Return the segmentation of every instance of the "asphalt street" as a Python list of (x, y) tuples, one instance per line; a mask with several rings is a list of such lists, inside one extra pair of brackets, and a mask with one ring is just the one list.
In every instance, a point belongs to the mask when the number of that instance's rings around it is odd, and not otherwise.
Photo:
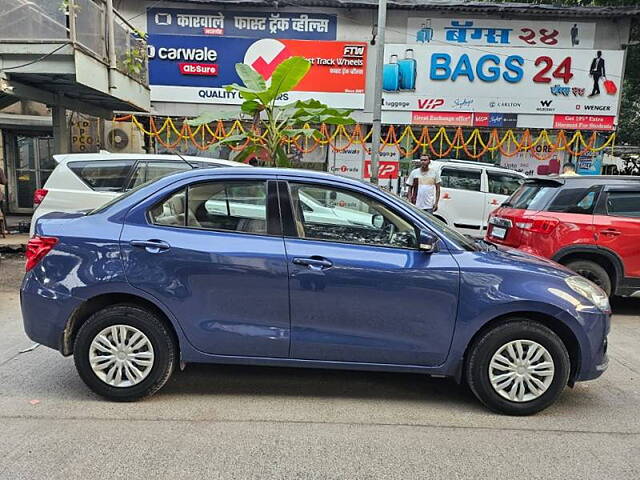
[(466, 389), (450, 381), (409, 374), (391, 374), (313, 370), (191, 365), (176, 374), (159, 394), (140, 403), (107, 403), (91, 393), (78, 378), (72, 360), (44, 347), (20, 354), (33, 343), (23, 334), (18, 288), (24, 263), (19, 259), (3, 259), (0, 263), (0, 479), (178, 478), (333, 479), (493, 478), (562, 479), (639, 479), (640, 471), (640, 300), (615, 301), (610, 342), (610, 367), (602, 378), (566, 390), (556, 405), (535, 416), (523, 418), (500, 416), (485, 410)]

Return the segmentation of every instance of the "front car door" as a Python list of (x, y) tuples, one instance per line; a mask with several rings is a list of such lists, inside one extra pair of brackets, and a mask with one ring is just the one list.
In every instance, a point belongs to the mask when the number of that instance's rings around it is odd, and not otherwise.
[(478, 168), (449, 165), (444, 165), (441, 170), (441, 196), (438, 210), (434, 215), (443, 217), (448, 225), (455, 227), (461, 233), (478, 237), (482, 235), (482, 226), (485, 208), (485, 193), (481, 191), (481, 184), (482, 170)]
[(594, 218), (598, 246), (613, 250), (622, 259), (625, 279), (621, 282), (633, 289), (640, 290), (640, 185), (633, 185), (628, 187), (620, 185), (606, 187), (602, 201), (598, 204), (598, 211)]
[[(417, 229), (405, 213), (400, 212), (381, 194), (359, 190), (355, 187), (309, 181), (299, 182), (291, 177), (288, 183), (280, 182), (281, 204), (287, 256), (290, 274), (291, 327), (291, 357), (298, 359), (389, 364), (439, 365), (445, 360), (451, 341), (458, 302), (459, 268), (445, 246), (432, 255), (417, 249)], [(340, 211), (339, 220), (311, 215), (301, 207), (300, 197), (309, 197), (329, 206), (334, 198), (339, 205), (348, 205), (350, 212)], [(345, 224), (344, 218), (358, 219)], [(368, 225), (361, 220), (368, 217)]]
[[(153, 196), (130, 211), (127, 216), (121, 237), (121, 242), (128, 282), (162, 301), (179, 321), (189, 342), (200, 351), (211, 354), (271, 357), (287, 357), (289, 352), (289, 306), (287, 266), (281, 229), (275, 181), (253, 176), (226, 179), (217, 176), (209, 180), (189, 184), (179, 183)], [(225, 209), (217, 208), (221, 202)]]

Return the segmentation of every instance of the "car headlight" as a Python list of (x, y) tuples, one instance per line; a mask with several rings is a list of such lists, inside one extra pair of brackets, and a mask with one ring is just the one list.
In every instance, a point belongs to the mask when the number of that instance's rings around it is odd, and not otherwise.
[(581, 276), (572, 276), (565, 279), (566, 284), (575, 292), (579, 294), (588, 300), (599, 309), (605, 312), (610, 312), (609, 298), (605, 292), (595, 284)]

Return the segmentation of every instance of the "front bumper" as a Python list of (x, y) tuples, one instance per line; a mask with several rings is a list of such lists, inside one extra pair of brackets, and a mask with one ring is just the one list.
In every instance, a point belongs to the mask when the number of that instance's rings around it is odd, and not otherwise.
[(585, 328), (585, 332), (587, 335), (587, 340), (582, 342), (581, 349), (581, 362), (576, 376), (575, 381), (584, 381), (596, 379), (601, 376), (608, 367), (609, 361), (607, 352), (608, 348), (608, 340), (607, 336), (610, 329), (610, 314), (601, 312), (585, 313), (581, 311), (580, 318), (581, 322)]

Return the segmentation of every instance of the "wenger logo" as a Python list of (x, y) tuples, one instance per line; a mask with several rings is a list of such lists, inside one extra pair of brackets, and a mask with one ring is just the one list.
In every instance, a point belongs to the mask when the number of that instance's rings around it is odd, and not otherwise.
[(431, 110), (436, 109), (444, 105), (445, 101), (441, 98), (437, 99), (418, 99), (418, 109), (423, 110)]
[(586, 110), (607, 111), (611, 111), (611, 106), (593, 105), (585, 105), (584, 108)]

